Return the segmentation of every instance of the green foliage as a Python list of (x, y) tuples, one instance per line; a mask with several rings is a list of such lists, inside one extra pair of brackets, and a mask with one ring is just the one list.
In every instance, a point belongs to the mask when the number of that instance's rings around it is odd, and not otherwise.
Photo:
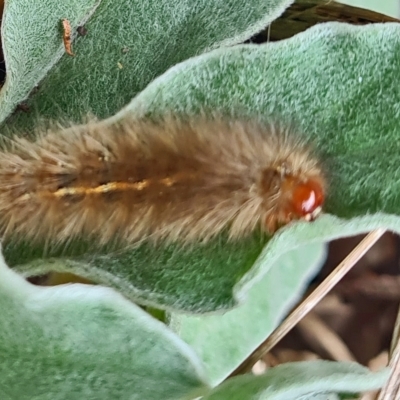
[(242, 302), (240, 306), (222, 315), (189, 316), (176, 313), (172, 314), (170, 326), (176, 330), (180, 337), (192, 347), (204, 362), (208, 379), (213, 385), (220, 383), (225, 378), (259, 345), (264, 341), (278, 324), (280, 320), (299, 299), (299, 295), (303, 292), (310, 280), (325, 258), (325, 247), (320, 244), (312, 244), (289, 252), (280, 258), (270, 269), (262, 279), (252, 285)]
[(372, 373), (366, 368), (354, 363), (319, 361), (308, 362), (287, 363), (274, 368), (259, 376), (249, 374), (235, 377), (224, 383), (203, 398), (205, 400), (296, 400), (320, 399), (330, 399), (331, 392), (353, 392), (377, 389), (385, 382), (389, 375), (389, 370), (383, 370), (378, 373)]
[(26, 98), (31, 91), (47, 76), (51, 70), (57, 68), (56, 64), (65, 53), (62, 40), (61, 19), (68, 18), (73, 26), (77, 26), (85, 22), (91, 15), (99, 4), (99, 0), (82, 1), (78, 0), (68, 0), (64, 2), (36, 0), (6, 1), (4, 16), (2, 20), (3, 40), (3, 51), (6, 62), (7, 72), (6, 81), (0, 93), (0, 122), (4, 121), (14, 109), (16, 105)]
[[(356, 365), (328, 363), (305, 363), (278, 367), (259, 377), (245, 376), (229, 380), (213, 390), (206, 388), (220, 383), (251, 351), (269, 335), (297, 299), (320, 264), (323, 253), (322, 241), (363, 232), (381, 226), (399, 232), (400, 176), (398, 160), (399, 147), (397, 121), (400, 90), (393, 83), (400, 69), (400, 27), (396, 24), (353, 27), (343, 24), (323, 24), (282, 43), (232, 46), (249, 38), (279, 15), (291, 0), (228, 0), (175, 1), (107, 0), (78, 1), (8, 0), (1, 33), (8, 77), (0, 93), (0, 119), (5, 134), (15, 131), (29, 135), (39, 118), (79, 121), (87, 112), (115, 121), (129, 114), (154, 117), (166, 112), (187, 115), (216, 112), (268, 120), (282, 120), (294, 123), (302, 134), (314, 144), (326, 166), (329, 186), (326, 214), (313, 223), (295, 223), (279, 231), (272, 239), (258, 234), (236, 244), (229, 243), (223, 235), (208, 244), (190, 247), (142, 245), (134, 249), (92, 251), (90, 246), (78, 242), (58, 252), (14, 242), (5, 249), (6, 261), (25, 277), (54, 270), (72, 272), (119, 291), (129, 300), (168, 311), (169, 327), (156, 320), (109, 288), (75, 285), (53, 288), (37, 288), (27, 283), (4, 265), (0, 265), (0, 394), (3, 399), (113, 398), (120, 399), (191, 399), (208, 392), (205, 398), (284, 399), (334, 398), (336, 392), (357, 392), (382, 386), (388, 372), (373, 374)], [(74, 58), (63, 52), (61, 18), (70, 19), (74, 34)], [(31, 111), (11, 114), (17, 104), (26, 99)], [(76, 26), (85, 23), (88, 34), (77, 38)], [(186, 314), (228, 310), (224, 315), (190, 315)]]
[(1, 308), (0, 331), (0, 397), (5, 400), (108, 399), (169, 399), (174, 400), (205, 389), (204, 376), (200, 362), (188, 345), (141, 309), (111, 289), (78, 284), (45, 288), (33, 286), (7, 267), (1, 257), (0, 262), (0, 302)]
[[(14, 116), (8, 123), (21, 129), (32, 128), (37, 122), (37, 116), (58, 120), (63, 119), (78, 121), (89, 111), (99, 117), (106, 117), (112, 115), (125, 105), (152, 80), (179, 62), (213, 48), (240, 43), (262, 29), (271, 21), (280, 15), (293, 0), (253, 0), (250, 8), (247, 0), (199, 0), (195, 2), (188, 0), (117, 0), (66, 0), (61, 2), (54, 0), (16, 0), (7, 2), (3, 24), (3, 39), (8, 75), (8, 81), (0, 97), (0, 123), (4, 120), (18, 103), (26, 98), (28, 94), (41, 80), (39, 91), (28, 99), (31, 113)], [(61, 18), (70, 19), (76, 39), (73, 44), (74, 58), (63, 52), (61, 25)], [(76, 27), (84, 23), (88, 34), (77, 38)]]

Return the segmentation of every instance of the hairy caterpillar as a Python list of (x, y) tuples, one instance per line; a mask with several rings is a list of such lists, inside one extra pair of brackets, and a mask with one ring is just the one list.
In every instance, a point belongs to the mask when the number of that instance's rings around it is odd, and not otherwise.
[(97, 122), (47, 133), (33, 142), (22, 138), (14, 139), (8, 149), (0, 153), (0, 233), (5, 237), (19, 235), (28, 240), (39, 240), (57, 243), (77, 237), (94, 237), (99, 243), (106, 243), (116, 237), (129, 244), (143, 239), (187, 242), (208, 240), (227, 228), (230, 239), (236, 239), (249, 234), (260, 225), (268, 232), (273, 232), (282, 225), (296, 219), (313, 220), (321, 210), (325, 194), (325, 183), (319, 163), (306, 145), (289, 131), (275, 126), (240, 120), (231, 121), (218, 117), (208, 118), (202, 117), (189, 121), (168, 117), (159, 122), (129, 120), (112, 126)]

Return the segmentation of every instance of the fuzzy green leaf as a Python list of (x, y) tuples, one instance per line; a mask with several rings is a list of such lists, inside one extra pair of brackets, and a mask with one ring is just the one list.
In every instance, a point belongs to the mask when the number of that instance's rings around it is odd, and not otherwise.
[(269, 370), (264, 375), (256, 376), (249, 374), (236, 377), (228, 380), (215, 389), (209, 394), (203, 397), (204, 400), (284, 400), (312, 399), (314, 395), (326, 393), (326, 398), (330, 398), (329, 392), (338, 393), (344, 392), (353, 393), (377, 389), (383, 386), (389, 375), (389, 368), (374, 373), (358, 364), (354, 363), (319, 361), (286, 363)]
[(95, 10), (101, 0), (66, 0), (62, 1), (46, 0), (12, 0), (6, 2), (2, 22), (2, 31), (3, 51), (7, 69), (6, 80), (0, 92), (0, 123), (8, 116), (21, 101), (25, 99), (28, 95), (51, 70), (65, 53), (62, 37), (62, 30), (61, 19), (68, 19), (73, 26), (79, 26), (87, 20)]
[(137, 248), (115, 252), (104, 252), (100, 254), (97, 250), (72, 257), (42, 258), (43, 249), (33, 249), (24, 244), (15, 246), (11, 243), (5, 250), (6, 259), (16, 271), (26, 276), (40, 275), (50, 271), (71, 272), (95, 282), (114, 287), (127, 297), (138, 303), (169, 310), (185, 310), (195, 312), (213, 311), (233, 307), (236, 303), (231, 290), (256, 261), (265, 243), (265, 238), (256, 235), (236, 243), (228, 242), (226, 237), (219, 237), (209, 244), (183, 248), (175, 246), (145, 244)]
[(248, 291), (245, 301), (237, 308), (222, 315), (190, 316), (179, 314), (172, 314), (170, 322), (170, 326), (174, 328), (181, 338), (191, 346), (201, 358), (205, 366), (209, 382), (215, 385), (224, 379), (260, 344), (265, 340), (289, 310), (298, 300), (311, 278), (316, 272), (325, 258), (325, 246), (317, 244), (302, 247), (287, 253), (278, 260), (263, 278)]
[(327, 392), (323, 393), (306, 395), (296, 398), (296, 400), (341, 400), (339, 396), (333, 393), (325, 393)]
[[(90, 112), (100, 117), (110, 116), (126, 104), (153, 79), (175, 64), (212, 48), (230, 45), (244, 41), (262, 29), (282, 13), (293, 0), (252, 0), (251, 5), (245, 0), (200, 0), (195, 2), (188, 0), (121, 0), (117, 1), (107, 0), (67, 0), (61, 2), (57, 0), (16, 0), (6, 2), (2, 32), (8, 81), (0, 94), (0, 123), (4, 120), (19, 102), (25, 99), (30, 91), (40, 82), (40, 90), (29, 99), (30, 112), (26, 114), (20, 113), (12, 117), (7, 126), (20, 129), (32, 128), (38, 116), (55, 120), (65, 119), (77, 121)], [(70, 19), (74, 37), (73, 48), (76, 57), (63, 54), (60, 18)], [(76, 28), (86, 20), (87, 35), (77, 38)]]
[(175, 400), (183, 397), (194, 398), (199, 391), (204, 390), (202, 366), (189, 347), (184, 343), (163, 324), (155, 320), (142, 310), (111, 289), (78, 284), (47, 288), (33, 286), (7, 267), (1, 256), (0, 268), (0, 398), (6, 400), (12, 400), (117, 399)]

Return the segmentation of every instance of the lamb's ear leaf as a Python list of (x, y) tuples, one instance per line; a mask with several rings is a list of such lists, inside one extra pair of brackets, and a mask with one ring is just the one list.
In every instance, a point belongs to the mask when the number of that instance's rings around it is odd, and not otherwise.
[(178, 313), (173, 313), (170, 318), (170, 325), (196, 352), (201, 358), (205, 366), (208, 379), (213, 386), (218, 384), (224, 379), (243, 361), (267, 338), (297, 301), (326, 257), (326, 246), (321, 244), (311, 244), (291, 251), (280, 257), (261, 280), (255, 283), (248, 291), (242, 304), (236, 308), (221, 315), (191, 316)]
[[(60, 64), (68, 62), (69, 55), (64, 52), (62, 20), (67, 19), (73, 28), (85, 23), (96, 10), (102, 0), (67, 0), (60, 2), (56, 0), (41, 1), (36, 0), (5, 1), (1, 27), (2, 45), (6, 69), (6, 79), (0, 91), (0, 123), (4, 121), (13, 111), (17, 105), (27, 98), (30, 92), (35, 89), (46, 76)], [(38, 118), (38, 114), (30, 112), (30, 117)], [(29, 106), (24, 104), (26, 112)], [(53, 107), (62, 107), (53, 103)], [(74, 32), (72, 39), (76, 36)], [(69, 78), (65, 77), (67, 83)]]
[[(230, 45), (244, 41), (265, 27), (282, 13), (294, 0), (253, 0), (250, 5), (247, 0), (199, 0), (194, 3), (187, 0), (149, 0), (145, 1), (119, 0), (63, 0), (20, 0), (6, 2), (2, 27), (2, 36), (7, 75), (6, 82), (0, 93), (0, 123), (4, 121), (21, 101), (26, 100), (30, 92), (39, 84), (39, 90), (31, 95), (24, 107), (27, 113), (19, 112), (8, 120), (7, 127), (16, 130), (27, 130), (36, 125), (38, 117), (55, 120), (79, 121), (89, 112), (101, 118), (112, 115), (125, 105), (152, 80), (177, 63), (213, 48)], [(65, 18), (71, 23), (74, 58), (64, 52), (61, 22)], [(85, 36), (78, 36), (78, 27), (84, 23), (84, 29)]]
[(0, 255), (0, 394), (2, 399), (13, 399), (26, 400), (34, 399), (48, 400), (72, 398), (121, 399), (164, 399), (192, 398), (206, 389), (202, 364), (189, 347), (165, 325), (158, 321), (111, 289), (98, 286), (75, 284), (52, 287), (33, 286), (7, 267)]
[(238, 400), (242, 399), (289, 400), (309, 400), (317, 398), (313, 396), (325, 395), (324, 399), (329, 399), (330, 393), (357, 393), (381, 388), (386, 381), (390, 373), (389, 369), (385, 369), (378, 372), (372, 372), (366, 368), (356, 363), (321, 361), (286, 363), (269, 370), (263, 375), (255, 376), (251, 374), (238, 376), (228, 380), (203, 397), (204, 400)]

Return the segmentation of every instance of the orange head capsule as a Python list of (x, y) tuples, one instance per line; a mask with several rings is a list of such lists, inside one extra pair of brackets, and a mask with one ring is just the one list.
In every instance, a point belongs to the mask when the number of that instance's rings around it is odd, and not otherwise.
[(294, 213), (299, 217), (304, 219), (308, 221), (314, 220), (318, 216), (321, 211), (322, 206), (324, 201), (324, 192), (322, 187), (320, 183), (314, 179), (310, 179), (299, 183), (293, 187), (292, 198), (292, 205)]
[[(274, 174), (269, 170), (265, 170), (262, 183), (266, 200), (266, 213), (264, 216), (264, 226), (268, 232), (273, 233), (282, 226), (287, 224), (294, 220), (302, 219), (308, 221), (314, 220), (321, 212), (325, 197), (325, 192), (323, 178), (318, 176), (307, 177), (300, 174), (292, 174), (283, 169)], [(274, 196), (270, 196), (270, 188), (276, 188), (277, 192)]]

